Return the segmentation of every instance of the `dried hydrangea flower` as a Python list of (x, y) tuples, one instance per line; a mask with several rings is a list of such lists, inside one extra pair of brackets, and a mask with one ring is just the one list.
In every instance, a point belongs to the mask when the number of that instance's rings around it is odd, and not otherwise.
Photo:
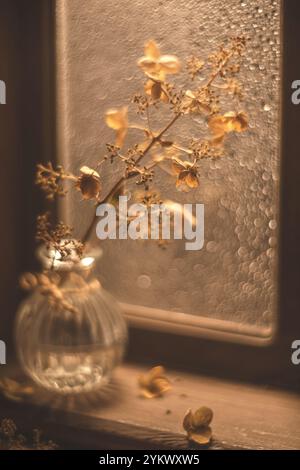
[(105, 121), (108, 127), (109, 127), (116, 131), (116, 140), (115, 145), (121, 148), (123, 145), (128, 129), (128, 110), (127, 105), (119, 109), (113, 108), (108, 110), (105, 115)]
[(145, 48), (144, 50), (145, 54), (142, 58), (138, 60), (138, 65), (150, 79), (146, 83), (144, 88), (147, 95), (151, 96), (154, 101), (160, 100), (168, 104), (169, 100), (167, 91), (163, 85), (168, 74), (175, 74), (179, 72), (181, 67), (178, 58), (172, 55), (161, 55), (158, 46), (155, 41), (151, 40), (145, 44)]
[(207, 407), (201, 407), (194, 413), (189, 409), (184, 417), (183, 422), (183, 427), (187, 434), (189, 440), (199, 445), (207, 445), (210, 443), (212, 436), (212, 431), (209, 425), (212, 421), (213, 417), (213, 413), (211, 409)]
[(176, 185), (177, 191), (187, 192), (199, 186), (198, 171), (196, 164), (197, 159), (196, 158), (192, 164), (190, 161), (182, 161), (178, 155), (178, 150), (185, 150), (188, 154), (192, 156), (194, 154), (193, 150), (185, 149), (173, 143), (172, 147), (165, 149), (165, 156), (157, 156), (157, 165), (165, 171), (172, 176), (177, 175)]
[(161, 366), (154, 367), (147, 373), (139, 377), (138, 382), (143, 397), (148, 398), (154, 398), (159, 397), (165, 394), (172, 387), (168, 379), (165, 375), (165, 369)]
[(149, 77), (155, 80), (164, 81), (167, 74), (175, 74), (179, 72), (181, 67), (179, 59), (173, 55), (161, 55), (159, 48), (157, 44), (154, 40), (149, 40), (145, 45), (144, 52), (144, 56), (138, 60), (138, 65), (145, 73)]
[(86, 166), (80, 167), (80, 171), (82, 174), (77, 180), (75, 184), (76, 188), (81, 192), (83, 199), (88, 200), (94, 199), (98, 199), (100, 194), (101, 188), (100, 177), (97, 171)]
[(209, 127), (212, 132), (216, 138), (221, 138), (225, 136), (225, 134), (232, 132), (243, 132), (247, 129), (248, 125), (248, 119), (247, 115), (243, 112), (228, 112), (223, 115), (215, 115), (210, 118), (208, 122)]
[(197, 90), (193, 92), (192, 90), (186, 90), (185, 95), (182, 101), (182, 110), (183, 114), (193, 113), (204, 114), (208, 115), (214, 113), (218, 110), (218, 106), (215, 98), (214, 93), (210, 88), (205, 88), (205, 87)]
[(174, 156), (172, 159), (172, 167), (174, 171), (177, 175), (176, 188), (180, 191), (187, 192), (199, 186), (198, 172), (197, 168), (194, 163), (187, 161), (182, 161)]

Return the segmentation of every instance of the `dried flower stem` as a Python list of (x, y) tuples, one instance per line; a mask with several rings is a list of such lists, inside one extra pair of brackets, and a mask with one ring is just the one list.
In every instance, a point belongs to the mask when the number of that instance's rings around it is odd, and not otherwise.
[[(162, 137), (173, 125), (177, 121), (181, 115), (181, 113), (176, 113), (169, 123), (160, 131), (158, 135), (152, 137), (150, 142), (146, 148), (140, 156), (136, 160), (135, 164), (137, 165), (147, 154), (156, 143), (160, 141)], [(233, 51), (228, 53), (217, 69), (211, 76), (205, 86), (207, 88), (211, 86), (214, 81), (219, 75), (232, 57), (234, 53)], [(123, 175), (112, 188), (103, 200), (99, 202), (100, 204), (106, 202), (115, 194), (125, 181), (131, 178), (131, 176), (125, 177), (127, 176)], [(90, 236), (94, 227), (97, 217), (96, 212), (91, 222), (82, 239), (83, 243), (86, 243)], [(147, 114), (148, 120), (148, 126), (149, 124), (149, 114)], [(151, 131), (149, 127), (149, 132), (151, 135)]]
[[(173, 125), (177, 121), (181, 114), (175, 114), (171, 121), (160, 131), (158, 135), (152, 137), (151, 141), (143, 152), (136, 160), (135, 164), (137, 165), (147, 154), (156, 143), (159, 142), (162, 137)], [(115, 184), (106, 196), (98, 203), (101, 204), (106, 203), (118, 190), (126, 180), (130, 179), (133, 176), (127, 176), (123, 175)], [(96, 212), (91, 222), (82, 239), (82, 243), (86, 243), (90, 236), (94, 227), (97, 217)]]
[[(146, 125), (128, 122), (128, 106), (109, 109), (105, 115), (106, 125), (115, 131), (116, 138), (114, 144), (106, 144), (108, 154), (93, 168), (85, 166), (81, 167), (79, 176), (68, 173), (61, 167), (54, 168), (50, 162), (48, 166), (38, 165), (37, 182), (46, 194), (47, 198), (53, 200), (54, 196), (64, 196), (67, 192), (62, 183), (65, 180), (73, 181), (75, 189), (80, 191), (84, 200), (93, 200), (98, 204), (114, 201), (127, 180), (137, 177), (136, 184), (143, 185), (147, 192), (154, 175), (153, 168), (164, 160), (169, 160), (164, 164), (171, 167), (172, 174), (176, 175), (176, 188), (180, 191), (188, 191), (199, 186), (198, 164), (202, 158), (220, 158), (223, 143), (229, 133), (242, 132), (247, 128), (248, 121), (246, 113), (231, 111), (220, 115), (218, 94), (213, 91), (212, 86), (225, 90), (240, 99), (241, 95), (239, 84), (234, 78), (239, 69), (239, 63), (228, 64), (232, 58), (241, 56), (245, 45), (245, 37), (232, 38), (230, 48), (223, 44), (217, 52), (208, 57), (209, 74), (206, 82), (193, 90), (178, 89), (167, 81), (167, 76), (180, 72), (181, 64), (177, 57), (172, 55), (162, 55), (157, 44), (152, 39), (145, 44), (144, 55), (137, 63), (147, 77), (147, 81), (144, 85), (145, 94), (136, 93), (131, 101), (137, 105), (137, 114), (146, 116)], [(164, 136), (180, 117), (189, 114), (198, 114), (207, 120), (208, 127), (213, 136), (206, 140), (202, 138), (193, 138), (187, 147), (179, 142), (167, 141)], [(96, 170), (108, 160), (112, 162), (117, 159), (121, 160), (125, 166), (125, 170), (106, 195), (102, 196), (101, 176)], [(167, 125), (160, 130), (152, 130), (149, 109), (153, 105), (156, 110), (160, 101), (169, 104), (172, 116)], [(65, 257), (69, 255), (60, 244), (71, 232), (52, 232), (48, 223), (38, 235), (39, 239), (53, 246), (53, 235), (55, 244)], [(146, 143), (137, 144), (121, 153), (129, 129), (136, 129), (145, 133), (147, 137)], [(186, 64), (193, 81), (206, 63), (194, 56)], [(80, 256), (84, 245), (92, 234), (97, 218), (96, 211), (84, 234), (82, 241), (75, 247)], [(161, 155), (149, 159), (147, 164), (139, 165), (143, 158), (152, 153), (151, 149), (156, 145), (161, 148)], [(222, 83), (213, 84), (218, 77)], [(179, 153), (185, 154), (186, 158), (182, 160)], [(57, 228), (65, 228), (62, 224)]]
[(232, 57), (234, 53), (232, 52), (230, 52), (221, 63), (217, 70), (213, 73), (208, 81), (205, 86), (207, 87), (211, 86), (213, 82), (222, 71)]

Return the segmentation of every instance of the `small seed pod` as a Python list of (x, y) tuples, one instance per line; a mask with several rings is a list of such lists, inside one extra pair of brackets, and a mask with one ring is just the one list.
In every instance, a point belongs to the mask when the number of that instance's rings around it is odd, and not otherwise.
[(101, 186), (99, 174), (94, 170), (87, 167), (82, 167), (80, 170), (82, 175), (78, 177), (77, 181), (75, 184), (76, 188), (81, 192), (83, 199), (87, 200), (94, 199), (98, 198), (101, 190)]

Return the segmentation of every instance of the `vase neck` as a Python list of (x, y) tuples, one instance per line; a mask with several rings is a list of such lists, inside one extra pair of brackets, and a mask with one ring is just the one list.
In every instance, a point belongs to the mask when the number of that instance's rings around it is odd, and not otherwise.
[(42, 265), (43, 269), (47, 271), (57, 272), (61, 274), (72, 273), (76, 272), (84, 274), (85, 271), (90, 271), (95, 267), (97, 260), (99, 260), (102, 254), (102, 249), (98, 247), (88, 247), (80, 258), (75, 251), (71, 251), (67, 256), (62, 256), (58, 250), (41, 245), (37, 251), (37, 256)]

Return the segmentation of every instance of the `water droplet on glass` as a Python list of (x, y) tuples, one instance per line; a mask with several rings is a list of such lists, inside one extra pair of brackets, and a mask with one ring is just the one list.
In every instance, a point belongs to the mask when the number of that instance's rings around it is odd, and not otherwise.
[(208, 242), (206, 246), (206, 250), (211, 253), (213, 253), (217, 251), (218, 246), (216, 242), (212, 241)]
[(151, 278), (147, 275), (140, 275), (137, 280), (137, 286), (143, 289), (148, 289), (151, 285)]
[(275, 230), (277, 226), (277, 224), (276, 220), (272, 219), (273, 220), (270, 220), (269, 224), (269, 228), (273, 230)]

